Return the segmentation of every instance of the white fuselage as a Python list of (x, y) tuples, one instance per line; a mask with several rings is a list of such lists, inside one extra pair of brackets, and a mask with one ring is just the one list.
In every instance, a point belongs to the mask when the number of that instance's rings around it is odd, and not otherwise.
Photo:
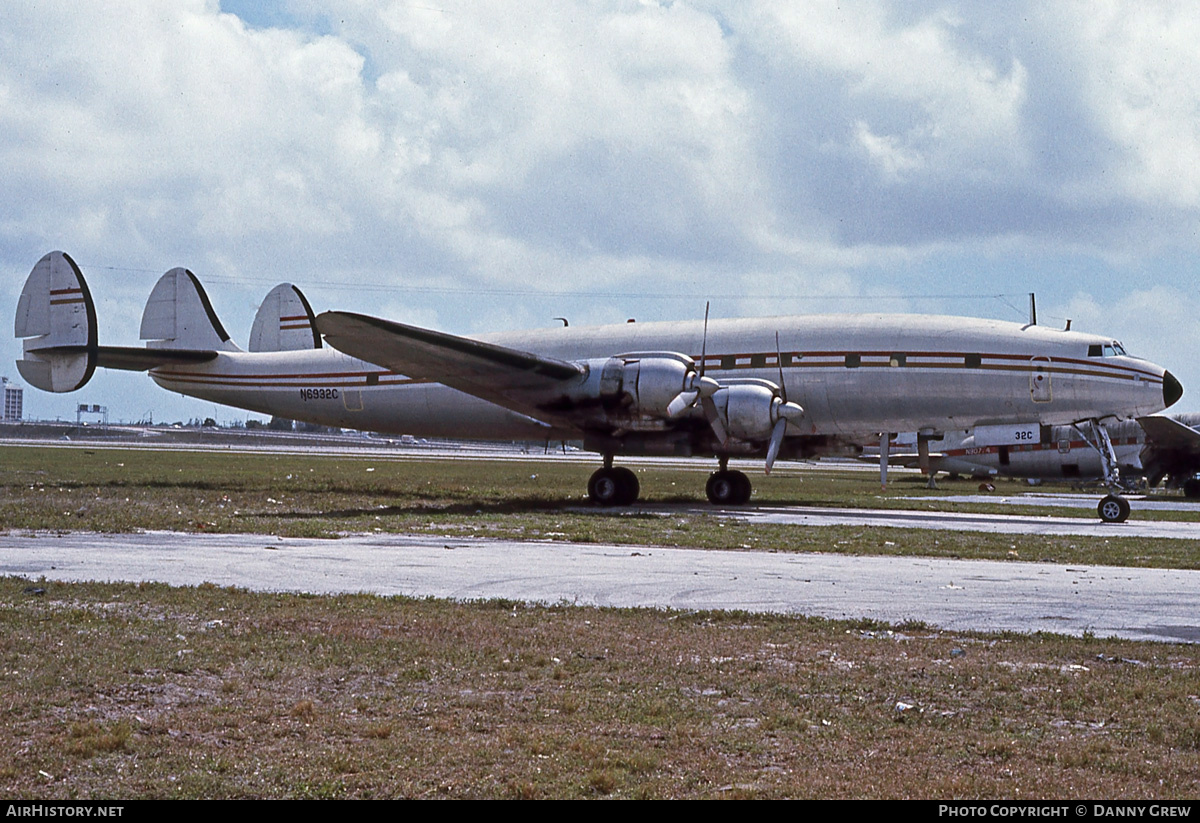
[[(711, 321), (707, 333), (699, 321), (560, 328), (481, 335), (480, 340), (563, 360), (580, 361), (632, 352), (678, 352), (700, 361), (703, 347), (705, 374), (719, 382), (748, 376), (779, 382), (781, 356), (787, 399), (804, 407), (805, 417), (790, 424), (787, 435), (859, 438), (880, 432), (963, 430), (979, 425), (1034, 421), (1053, 426), (1093, 418), (1123, 418), (1151, 414), (1164, 408), (1164, 369), (1138, 358), (1089, 354), (1112, 340), (1094, 335), (990, 320), (916, 315), (823, 315)], [(587, 433), (558, 421), (552, 426), (428, 380), (414, 380), (328, 348), (268, 353), (222, 352), (208, 364), (160, 366), (149, 374), (166, 389), (257, 412), (330, 425), (394, 433), (501, 440), (578, 438)]]
[[(956, 438), (952, 433), (932, 447), (939, 453), (932, 465), (935, 470), (969, 475), (998, 474), (1023, 478), (1058, 479), (1095, 479), (1104, 477), (1104, 469), (1099, 450), (1087, 441), (1082, 432), (1068, 426), (1056, 426), (1051, 429), (1043, 442), (996, 446), (978, 446), (971, 435)], [(1138, 422), (1130, 420), (1109, 425), (1107, 429), (1122, 476), (1140, 476), (1147, 467), (1149, 445), (1146, 433)], [(1200, 426), (1200, 414), (1172, 415), (1175, 420), (1193, 428)]]

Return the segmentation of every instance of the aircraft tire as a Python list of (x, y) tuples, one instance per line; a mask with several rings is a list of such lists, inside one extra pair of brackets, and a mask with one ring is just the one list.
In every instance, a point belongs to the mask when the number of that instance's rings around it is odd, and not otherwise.
[(727, 471), (715, 471), (709, 478), (706, 485), (706, 493), (710, 502), (715, 505), (743, 505), (748, 502), (752, 491), (751, 483), (744, 473), (737, 471)]
[(614, 468), (602, 468), (593, 473), (588, 482), (588, 497), (595, 503), (602, 506), (620, 506), (629, 505), (637, 499), (640, 489), (636, 476), (629, 468), (618, 467)]
[(1130, 505), (1124, 497), (1109, 494), (1098, 503), (1097, 512), (1102, 521), (1112, 523), (1121, 523), (1126, 521), (1130, 513)]
[(1185, 498), (1190, 499), (1195, 499), (1200, 498), (1200, 479), (1191, 478), (1184, 482), (1182, 487)]
[(617, 467), (612, 470), (617, 477), (621, 487), (621, 493), (618, 505), (630, 505), (638, 499), (640, 492), (640, 485), (636, 476), (633, 471), (625, 467)]
[(734, 479), (737, 484), (738, 488), (736, 503), (738, 505), (744, 505), (749, 502), (752, 492), (752, 486), (748, 477), (743, 473), (739, 471), (733, 471)]

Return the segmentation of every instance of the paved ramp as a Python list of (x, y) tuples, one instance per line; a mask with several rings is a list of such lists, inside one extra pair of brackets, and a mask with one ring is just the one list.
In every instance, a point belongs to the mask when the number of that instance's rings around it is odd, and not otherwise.
[(279, 538), (250, 535), (207, 535), (149, 533), (133, 535), (76, 534), (0, 537), (0, 573), (62, 580), (159, 581), (181, 586), (209, 582), (260, 590), (326, 593), (357, 592), (464, 599), (499, 598), (536, 602), (625, 607), (646, 606), (680, 609), (728, 609), (900, 622), (917, 621), (953, 630), (1083, 633), (1146, 640), (1200, 642), (1200, 572), (1030, 563), (702, 550), (361, 534), (337, 540)]

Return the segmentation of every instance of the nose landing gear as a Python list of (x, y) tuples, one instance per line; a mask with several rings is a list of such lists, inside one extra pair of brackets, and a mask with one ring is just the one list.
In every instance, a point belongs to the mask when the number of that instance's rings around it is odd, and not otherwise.
[(1097, 508), (1098, 515), (1104, 522), (1113, 523), (1121, 523), (1126, 521), (1130, 513), (1130, 504), (1123, 496), (1109, 494), (1100, 501)]
[(1119, 472), (1115, 451), (1105, 426), (1098, 419), (1077, 423), (1074, 428), (1082, 435), (1087, 443), (1099, 453), (1105, 474), (1105, 484), (1111, 492), (1098, 503), (1097, 512), (1102, 521), (1108, 523), (1124, 523), (1130, 515), (1130, 505), (1127, 499), (1116, 492), (1120, 489)]

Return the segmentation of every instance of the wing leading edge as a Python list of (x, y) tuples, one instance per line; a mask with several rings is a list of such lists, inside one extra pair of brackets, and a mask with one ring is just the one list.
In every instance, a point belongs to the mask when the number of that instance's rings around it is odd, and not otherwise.
[(582, 365), (493, 344), (354, 313), (330, 311), (316, 317), (317, 329), (331, 346), (349, 355), (410, 377), (431, 380), (542, 421), (551, 416), (535, 405), (534, 398), (545, 397), (585, 378), (588, 370)]

